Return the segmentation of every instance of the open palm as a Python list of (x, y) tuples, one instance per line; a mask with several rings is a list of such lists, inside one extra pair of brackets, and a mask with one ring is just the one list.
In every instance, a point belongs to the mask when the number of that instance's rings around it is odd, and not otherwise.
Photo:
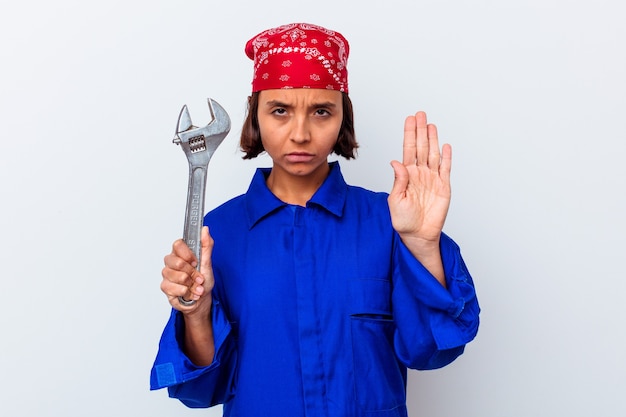
[(404, 127), (403, 162), (395, 161), (391, 162), (395, 175), (395, 179), (388, 200), (393, 226), (403, 239), (416, 239), (433, 242), (438, 242), (448, 210), (451, 196), (450, 181), (451, 159), (451, 145), (444, 145), (440, 153), (436, 125), (428, 124), (425, 112), (419, 112), (412, 116), (407, 117)]

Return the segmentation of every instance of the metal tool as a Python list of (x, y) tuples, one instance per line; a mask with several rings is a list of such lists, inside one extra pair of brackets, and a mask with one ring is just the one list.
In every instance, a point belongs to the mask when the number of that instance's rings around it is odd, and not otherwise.
[[(205, 192), (208, 166), (210, 159), (217, 148), (228, 134), (230, 129), (230, 119), (226, 111), (215, 101), (209, 98), (208, 103), (209, 109), (212, 119), (208, 125), (200, 128), (193, 126), (191, 120), (187, 106), (184, 105), (179, 115), (174, 143), (181, 146), (189, 162), (189, 179), (183, 239), (196, 256), (198, 263), (196, 269), (200, 270), (201, 252), (201, 233), (203, 224)], [(182, 297), (178, 297), (180, 303), (185, 306), (192, 306), (196, 300), (187, 300)]]

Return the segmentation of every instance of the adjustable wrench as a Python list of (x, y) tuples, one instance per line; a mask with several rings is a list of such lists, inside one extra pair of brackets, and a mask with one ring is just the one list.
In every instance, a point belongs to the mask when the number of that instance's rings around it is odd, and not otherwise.
[[(203, 224), (205, 192), (208, 164), (214, 152), (230, 131), (230, 119), (226, 111), (215, 101), (209, 98), (208, 103), (209, 109), (212, 119), (206, 126), (199, 128), (192, 124), (187, 106), (184, 105), (179, 115), (174, 143), (181, 146), (188, 160), (189, 166), (189, 174), (188, 189), (183, 239), (195, 255), (198, 262), (196, 269), (200, 270), (201, 252), (201, 232)], [(179, 296), (179, 301), (182, 305), (189, 306), (194, 304), (196, 300), (186, 300)]]

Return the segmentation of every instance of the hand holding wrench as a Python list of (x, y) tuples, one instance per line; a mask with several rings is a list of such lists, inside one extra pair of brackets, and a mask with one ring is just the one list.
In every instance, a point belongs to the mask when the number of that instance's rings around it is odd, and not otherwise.
[[(189, 166), (189, 173), (188, 190), (183, 239), (195, 255), (197, 259), (197, 269), (200, 270), (201, 252), (201, 233), (203, 224), (205, 192), (208, 166), (210, 159), (217, 148), (228, 134), (230, 129), (230, 119), (226, 111), (215, 101), (209, 98), (208, 101), (209, 109), (212, 119), (207, 126), (199, 128), (193, 125), (186, 105), (184, 105), (179, 115), (174, 143), (181, 146), (188, 160)], [(178, 297), (179, 302), (186, 307), (194, 304), (196, 300), (187, 300), (182, 297)]]

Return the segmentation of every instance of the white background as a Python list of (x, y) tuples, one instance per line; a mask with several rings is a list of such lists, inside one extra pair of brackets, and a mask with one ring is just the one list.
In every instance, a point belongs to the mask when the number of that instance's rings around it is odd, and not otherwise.
[(188, 167), (182, 150), (171, 143), (181, 106), (188, 103), (195, 124), (208, 123), (207, 96), (218, 100), (230, 114), (234, 127), (210, 163), (206, 209), (245, 191), (255, 166), (270, 164), (267, 157), (242, 162), (237, 146), (253, 66), (242, 51), (247, 39), (264, 29), (297, 20), (318, 24), (341, 31), (351, 41), (350, 86), (360, 147), (357, 161), (342, 164), (348, 182), (388, 192), (393, 176), (389, 161), (401, 157), (403, 117), (423, 108), (439, 127), (441, 138), (453, 145), (453, 200), (445, 230), (459, 243), (477, 286), (483, 313), (479, 336), (456, 362), (441, 371), (410, 372), (408, 393), (411, 416), (453, 417), (625, 416), (623, 397), (626, 387), (624, 304), (626, 289), (623, 270), (625, 193), (626, 37), (623, 2), (617, 0), (573, 1), (560, 0), (323, 2), (195, 1), (3, 1), (0, 11), (1, 64), (0, 69), (0, 179), (1, 193), (0, 416), (219, 416), (221, 410), (189, 410), (162, 391), (148, 391), (148, 376), (169, 307), (159, 288), (162, 258), (182, 232)]

